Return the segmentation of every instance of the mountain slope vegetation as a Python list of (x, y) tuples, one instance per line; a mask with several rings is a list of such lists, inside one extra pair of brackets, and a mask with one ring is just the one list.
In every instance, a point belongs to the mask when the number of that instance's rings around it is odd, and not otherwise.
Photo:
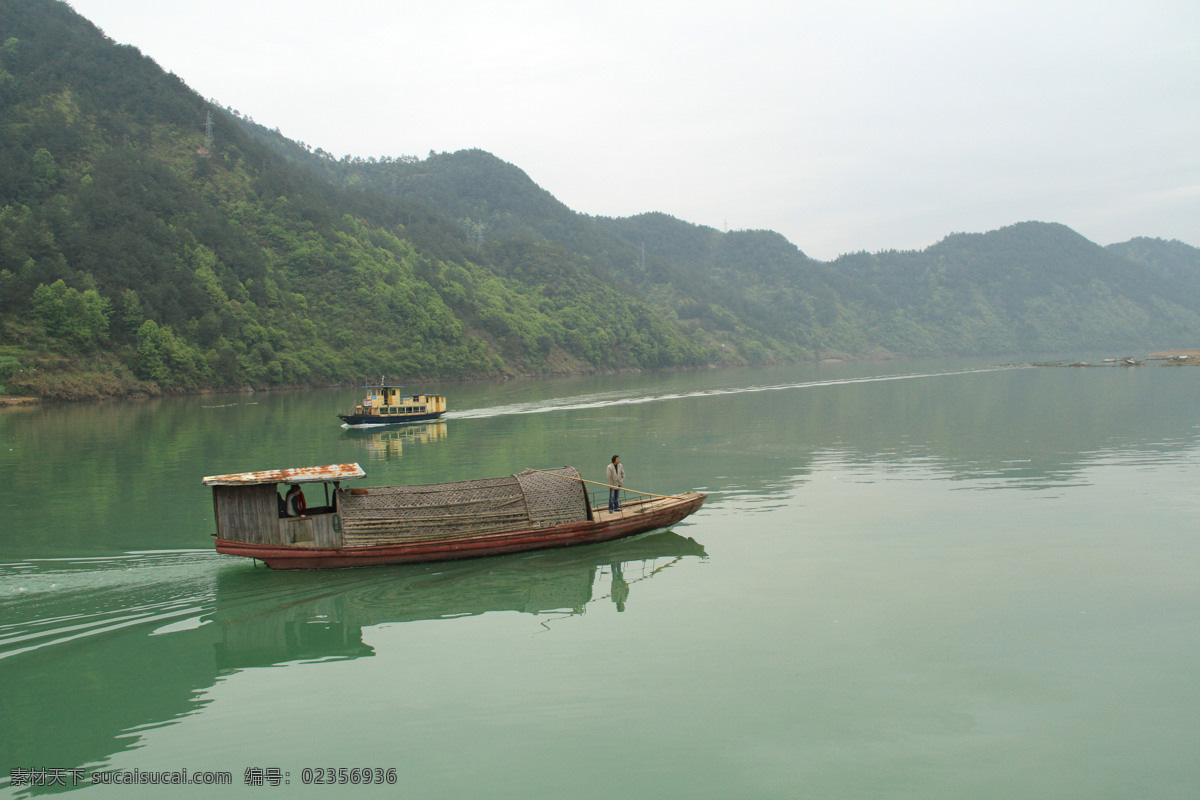
[(454, 219), (479, 243), (514, 236), (544, 238), (586, 258), (596, 272), (617, 285), (630, 286), (693, 331), (703, 329), (752, 360), (843, 355), (998, 354), (1156, 345), (1191, 341), (1200, 318), (1200, 251), (1183, 243), (1147, 239), (1101, 248), (1063, 225), (1027, 222), (983, 234), (956, 234), (922, 251), (847, 254), (828, 264), (813, 260), (773, 231), (719, 231), (654, 212), (620, 220), (590, 217), (571, 211), (541, 189), (516, 167), (480, 151), (375, 160), (334, 158), (320, 150), (314, 155), (260, 129), (260, 140), (284, 152), (291, 145), (291, 159), (340, 184), (426, 204)]
[(538, 186), (519, 168), (480, 150), (380, 158), (337, 157), (294, 141), (203, 99), (132, 46), (116, 44), (60, 0), (0, 0), (0, 351), (0, 392), (64, 398), (253, 386), (309, 385), (378, 377), (463, 377), (788, 361), (834, 356), (994, 354), (1104, 347), (1162, 347), (1191, 344), (1200, 318), (1200, 251), (1181, 243), (1142, 239), (1103, 249), (1060, 225), (1024, 223), (986, 234), (956, 234), (922, 252), (859, 253), (820, 263), (773, 231), (719, 231), (654, 212), (615, 220), (575, 213)]
[[(369, 374), (469, 376), (524, 371), (665, 367), (706, 363), (713, 354), (637, 299), (596, 278), (579, 259), (544, 241), (509, 242), (498, 257), (510, 273), (519, 261), (530, 280), (510, 280), (481, 260), (458, 224), (426, 206), (345, 189), (293, 165), (243, 132), (232, 116), (208, 104), (131, 47), (116, 45), (64, 4), (52, 0), (0, 3), (0, 26), (7, 38), (0, 53), (0, 105), (5, 123), (0, 130), (0, 379), (10, 390), (67, 396), (92, 391), (141, 391), (344, 381)], [(215, 120), (215, 136), (205, 138), (210, 112)]]

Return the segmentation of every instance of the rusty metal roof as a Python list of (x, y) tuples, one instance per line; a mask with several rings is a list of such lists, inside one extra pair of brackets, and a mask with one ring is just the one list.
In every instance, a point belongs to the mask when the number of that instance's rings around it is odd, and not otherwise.
[(328, 482), (361, 478), (366, 474), (357, 463), (293, 468), (288, 468), (203, 477), (203, 484), (211, 486), (232, 486), (280, 483), (295, 483)]

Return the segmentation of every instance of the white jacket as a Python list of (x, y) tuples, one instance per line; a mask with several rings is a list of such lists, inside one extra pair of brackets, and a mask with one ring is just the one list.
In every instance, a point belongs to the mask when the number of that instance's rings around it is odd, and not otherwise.
[(619, 463), (616, 464), (610, 463), (607, 468), (607, 480), (609, 484), (618, 487), (623, 486), (625, 475), (623, 465)]

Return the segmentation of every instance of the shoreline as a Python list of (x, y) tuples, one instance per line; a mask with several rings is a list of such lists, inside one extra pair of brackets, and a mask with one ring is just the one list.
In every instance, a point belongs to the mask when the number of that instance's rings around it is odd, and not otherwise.
[[(357, 383), (316, 383), (312, 384), (289, 384), (274, 386), (209, 387), (184, 390), (115, 392), (60, 399), (0, 394), (0, 410), (35, 406), (50, 403), (80, 403), (127, 399), (148, 399), (167, 396), (185, 396), (252, 394), (261, 392), (296, 391), (320, 388), (352, 387)], [(1161, 361), (1166, 366), (1200, 366), (1200, 348), (1180, 348), (1157, 351), (1139, 357), (1127, 356), (1103, 359), (1099, 361), (1068, 361), (1024, 362), (1028, 367), (1092, 367), (1143, 366), (1150, 361)], [(617, 374), (644, 372), (671, 372), (719, 368), (725, 366), (751, 366), (743, 364), (709, 364), (689, 367), (670, 367), (650, 370), (625, 368), (571, 372), (534, 373), (508, 372), (500, 375), (447, 378), (413, 378), (409, 382), (427, 382), (437, 380), (467, 381), (497, 379), (506, 381), (530, 378)], [(810, 363), (829, 364), (856, 361), (892, 361), (905, 359), (892, 356), (880, 358), (825, 357)], [(806, 363), (802, 362), (772, 362), (777, 366), (783, 363)]]
[(1145, 366), (1149, 362), (1162, 362), (1162, 366), (1200, 366), (1200, 349), (1174, 349), (1154, 352), (1142, 357), (1125, 356), (1104, 358), (1098, 361), (1085, 361), (1081, 360), (1071, 361), (1033, 362), (1029, 366), (1038, 367), (1126, 367)]

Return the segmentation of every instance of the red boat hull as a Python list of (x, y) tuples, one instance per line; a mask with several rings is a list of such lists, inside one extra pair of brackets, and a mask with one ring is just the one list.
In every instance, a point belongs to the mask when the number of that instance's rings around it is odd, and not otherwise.
[(459, 538), (452, 541), (378, 545), (363, 547), (318, 548), (293, 545), (268, 545), (247, 543), (217, 538), (216, 552), (256, 559), (275, 569), (325, 569), (438, 561), (497, 555), (610, 541), (672, 525), (698, 510), (707, 496), (701, 493), (691, 492), (675, 498), (666, 498), (629, 503), (619, 512), (594, 511), (594, 520), (543, 528)]

